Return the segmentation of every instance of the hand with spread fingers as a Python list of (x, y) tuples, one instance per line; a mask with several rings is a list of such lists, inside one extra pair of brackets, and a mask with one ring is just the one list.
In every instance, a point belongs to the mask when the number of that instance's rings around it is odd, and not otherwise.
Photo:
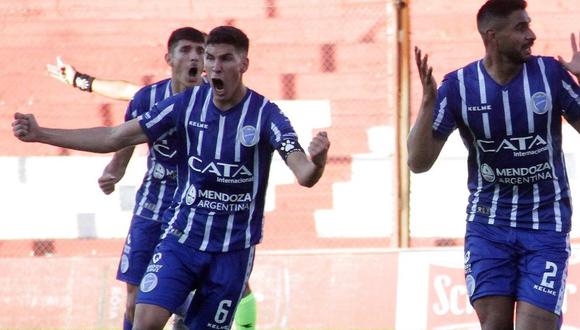
[(580, 80), (580, 32), (578, 36), (578, 40), (576, 40), (576, 36), (573, 32), (570, 36), (572, 52), (572, 57), (570, 62), (565, 61), (560, 55), (558, 58), (559, 62), (569, 71), (573, 74)]
[(57, 55), (56, 60), (56, 64), (47, 64), (46, 68), (50, 76), (60, 81), (69, 85), (73, 85), (75, 76), (77, 72), (73, 67), (69, 64), (64, 63), (61, 57)]
[(416, 64), (418, 69), (420, 78), (423, 88), (423, 100), (432, 100), (434, 101), (437, 95), (437, 84), (433, 76), (433, 69), (428, 63), (428, 53), (423, 56), (421, 50), (417, 47), (414, 48)]

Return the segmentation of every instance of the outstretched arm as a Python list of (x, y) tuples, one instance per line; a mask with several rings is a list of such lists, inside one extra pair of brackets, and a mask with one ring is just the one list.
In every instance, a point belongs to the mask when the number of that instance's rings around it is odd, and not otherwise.
[(78, 129), (60, 129), (40, 127), (37, 123), (33, 114), (27, 114), (15, 113), (14, 120), (12, 124), (14, 136), (24, 142), (37, 142), (77, 150), (99, 153), (106, 153), (116, 151), (125, 147), (147, 142), (147, 137), (139, 124), (138, 119), (134, 119), (114, 127), (101, 127)]
[(573, 32), (570, 36), (572, 53), (572, 57), (570, 62), (565, 61), (560, 55), (558, 58), (559, 62), (570, 72), (575, 75), (580, 84), (580, 32), (578, 37), (578, 41), (576, 41), (576, 37)]
[(50, 76), (62, 82), (84, 91), (97, 93), (113, 99), (130, 101), (136, 92), (142, 87), (123, 80), (106, 80), (93, 77), (87, 74), (80, 73), (72, 66), (62, 61), (61, 57), (57, 57), (55, 65), (51, 64), (47, 64), (47, 70)]
[(107, 195), (112, 193), (115, 189), (115, 185), (121, 180), (124, 175), (129, 162), (132, 156), (134, 150), (134, 146), (130, 146), (116, 152), (110, 161), (105, 168), (101, 176), (98, 180), (99, 187)]
[(297, 179), (300, 185), (307, 187), (312, 187), (317, 183), (323, 174), (326, 163), (328, 150), (331, 145), (326, 132), (319, 132), (310, 143), (308, 150), (310, 155), (310, 160), (304, 152), (294, 152), (288, 155), (286, 162), (288, 166), (292, 171)]
[(423, 88), (423, 96), (421, 106), (415, 123), (411, 130), (407, 140), (408, 156), (407, 164), (412, 172), (419, 173), (428, 171), (432, 166), (440, 153), (445, 141), (437, 138), (433, 134), (432, 126), (433, 120), (433, 110), (435, 106), (437, 91), (437, 85), (432, 73), (434, 69), (428, 65), (428, 55), (422, 57), (421, 50), (415, 46), (415, 55), (416, 63)]

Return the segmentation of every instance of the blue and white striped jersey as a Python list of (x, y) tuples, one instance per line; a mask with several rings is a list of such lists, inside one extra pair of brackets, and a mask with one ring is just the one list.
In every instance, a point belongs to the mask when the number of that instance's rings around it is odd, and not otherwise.
[[(149, 219), (157, 221), (161, 221), (163, 212), (170, 206), (177, 186), (176, 175), (176, 151), (173, 146), (175, 142), (173, 132), (169, 132), (153, 142), (149, 142), (149, 151), (147, 159), (147, 170), (144, 176), (142, 184), (136, 194), (136, 202), (133, 214)], [(125, 120), (129, 121), (147, 112), (157, 103), (171, 96), (171, 79), (166, 79), (150, 85), (145, 86), (137, 92), (132, 100), (129, 104), (125, 114)]]
[(504, 86), (497, 84), (487, 73), (481, 60), (446, 75), (438, 93), (437, 102), (434, 110), (433, 129), (436, 136), (445, 139), (457, 127), (468, 151), (468, 188), (470, 193), (466, 220), (498, 225), (564, 232), (570, 231), (571, 209), (570, 192), (562, 149), (562, 116), (572, 123), (580, 119), (580, 89), (571, 77), (555, 59), (547, 57), (529, 57), (519, 74)]
[(277, 106), (264, 97), (249, 89), (241, 102), (229, 111), (221, 111), (213, 105), (211, 88), (207, 85), (188, 90), (157, 104), (149, 113), (144, 114), (139, 122), (151, 142), (172, 131), (176, 133), (178, 186), (173, 206), (164, 216), (169, 225), (164, 235), (170, 234), (178, 236), (180, 242), (199, 250), (211, 252), (226, 252), (247, 248), (260, 242), (262, 237), (265, 197), (273, 151), (276, 149), (290, 151), (297, 142), (297, 136), (288, 119)]

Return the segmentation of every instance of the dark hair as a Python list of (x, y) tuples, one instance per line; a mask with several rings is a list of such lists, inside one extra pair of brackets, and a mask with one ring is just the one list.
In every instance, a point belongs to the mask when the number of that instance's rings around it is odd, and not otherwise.
[(520, 10), (525, 10), (527, 6), (527, 2), (524, 0), (488, 0), (479, 10), (477, 14), (477, 25), (478, 29), (481, 33), (485, 33), (485, 25), (495, 18), (505, 18), (515, 11)]
[(243, 51), (247, 53), (249, 49), (249, 40), (247, 36), (244, 32), (239, 29), (232, 26), (220, 26), (211, 30), (209, 34), (207, 39), (206, 44), (223, 44), (232, 45), (238, 51)]
[(167, 45), (168, 52), (171, 52), (177, 43), (181, 40), (186, 40), (197, 43), (205, 43), (205, 34), (197, 29), (190, 27), (183, 27), (173, 31), (170, 36), (168, 40)]

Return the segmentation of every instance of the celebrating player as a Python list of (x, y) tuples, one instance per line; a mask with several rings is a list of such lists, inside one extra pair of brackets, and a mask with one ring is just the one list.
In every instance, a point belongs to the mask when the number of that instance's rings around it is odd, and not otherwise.
[(192, 289), (196, 290), (186, 321), (191, 329), (230, 329), (234, 311), (244, 291), (246, 281), (252, 270), (255, 247), (261, 240), (264, 202), (270, 165), (273, 151), (277, 149), (302, 186), (312, 187), (323, 174), (330, 143), (325, 132), (318, 133), (309, 145), (309, 159), (298, 143), (298, 139), (289, 121), (276, 105), (244, 85), (242, 77), (249, 67), (248, 53), (249, 41), (243, 32), (233, 27), (222, 26), (210, 31), (205, 52), (205, 67), (211, 86), (195, 87), (159, 103), (148, 113), (113, 128), (105, 127), (69, 130), (43, 128), (37, 125), (33, 115), (15, 114), (13, 129), (15, 136), (26, 142), (40, 142), (68, 148), (96, 152), (108, 152), (148, 141), (156, 141), (169, 132), (174, 132), (177, 142), (177, 180), (176, 201), (164, 216), (169, 218), (169, 225), (153, 256), (140, 285), (136, 306), (134, 329), (162, 329), (169, 317)]
[[(47, 64), (47, 70), (50, 76), (66, 84), (86, 92), (94, 92), (104, 96), (119, 100), (132, 100), (134, 96), (140, 99), (133, 102), (135, 106), (129, 107), (126, 116), (126, 121), (136, 117), (130, 113), (142, 114), (146, 109), (150, 109), (155, 103), (185, 89), (180, 86), (169, 88), (169, 80), (165, 80), (149, 86), (147, 90), (135, 95), (142, 87), (123, 80), (111, 80), (101, 79), (78, 71), (71, 65), (65, 62), (58, 56), (55, 64)], [(167, 158), (159, 154), (165, 148), (170, 154), (171, 146), (163, 146), (172, 140), (165, 139), (154, 144), (155, 148), (150, 149), (147, 172), (143, 184), (138, 192), (137, 205), (157, 205), (157, 202), (163, 201), (156, 214), (163, 214), (164, 210), (171, 204), (167, 197), (172, 197), (176, 185), (166, 184), (167, 179), (157, 180), (153, 171), (154, 167), (163, 168), (162, 164), (151, 157), (158, 153), (157, 159), (161, 159), (166, 163), (171, 163), (174, 157)], [(121, 151), (117, 152), (99, 179), (99, 184), (104, 193), (109, 194), (114, 191), (116, 183), (122, 179), (129, 161), (132, 155), (133, 147), (129, 147)], [(238, 329), (254, 330), (257, 322), (257, 304), (248, 282), (243, 298), (235, 311), (235, 322)], [(170, 63), (172, 59), (172, 53), (168, 52), (165, 57), (166, 61), (172, 68), (172, 73), (183, 72), (176, 75), (182, 79), (172, 78), (178, 82), (182, 80), (185, 87), (192, 87), (191, 83), (186, 81), (196, 77), (196, 85), (202, 83), (198, 77), (203, 71), (195, 67), (174, 68)], [(128, 283), (127, 318), (125, 328), (130, 328), (130, 321), (133, 317), (135, 305), (136, 286), (137, 280), (123, 279), (124, 275), (119, 274), (117, 278)], [(158, 230), (151, 230), (152, 237), (142, 243), (136, 243), (132, 250), (138, 255), (143, 252), (143, 247), (138, 246), (145, 244), (145, 249), (151, 257), (154, 246), (153, 242), (159, 237)], [(175, 316), (175, 329), (182, 329), (183, 317), (188, 305), (186, 301)], [(130, 251), (122, 255), (122, 259), (126, 264), (121, 263), (120, 266), (126, 267), (133, 264)], [(184, 28), (173, 32), (182, 37), (189, 29)], [(164, 197), (158, 200), (154, 192), (164, 191)], [(125, 250), (130, 250), (131, 229), (126, 244)], [(170, 38), (167, 49), (171, 49), (176, 44)], [(200, 62), (199, 68), (203, 68), (203, 57), (195, 59)], [(179, 53), (194, 51), (193, 49), (180, 49)], [(143, 272), (148, 260), (145, 260), (141, 266)], [(148, 191), (148, 196), (143, 197), (143, 191)], [(196, 41), (200, 36), (196, 31)], [(135, 207), (135, 211), (144, 209)], [(201, 32), (205, 40), (206, 34)], [(156, 99), (151, 103), (151, 97)], [(158, 186), (163, 181), (163, 187)], [(135, 219), (135, 223), (142, 222)], [(132, 266), (133, 271), (138, 271)]]
[(470, 194), (467, 209), (467, 224), (465, 240), (465, 277), (470, 300), (478, 316), (482, 329), (513, 329), (515, 323), (517, 329), (556, 329), (560, 318), (565, 286), (568, 258), (570, 254), (569, 236), (571, 216), (570, 193), (561, 145), (561, 116), (580, 132), (580, 89), (566, 69), (580, 79), (580, 56), (574, 35), (572, 36), (573, 58), (569, 63), (561, 59), (562, 64), (550, 57), (532, 56), (531, 52), (536, 36), (531, 29), (525, 0), (488, 0), (477, 13), (477, 25), (486, 50), (484, 58), (446, 75), (438, 91), (426, 56), (416, 47), (415, 55), (423, 90), (423, 99), (418, 117), (408, 138), (409, 168), (417, 173), (429, 170), (439, 154), (448, 136), (457, 127), (468, 150), (468, 187)]

